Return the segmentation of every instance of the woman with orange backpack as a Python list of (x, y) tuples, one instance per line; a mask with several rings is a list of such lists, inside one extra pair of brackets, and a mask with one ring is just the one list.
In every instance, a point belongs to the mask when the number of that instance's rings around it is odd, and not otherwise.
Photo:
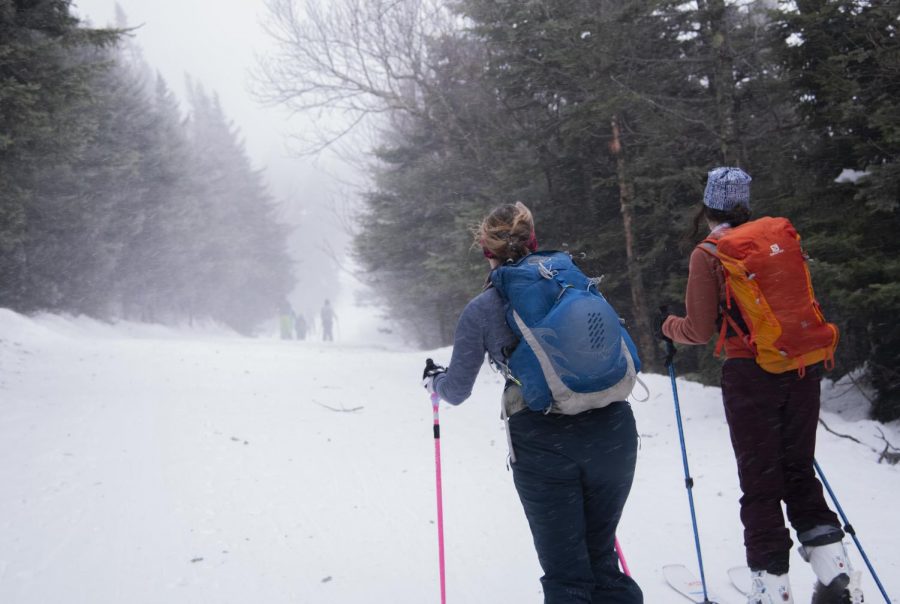
[(705, 220), (711, 232), (691, 253), (685, 301), (686, 316), (660, 316), (656, 335), (664, 340), (691, 345), (706, 344), (718, 332), (717, 350), (725, 349), (721, 383), (725, 414), (738, 467), (742, 495), (740, 502), (747, 560), (754, 584), (747, 604), (793, 603), (788, 576), (791, 541), (781, 507), (784, 502), (789, 522), (796, 532), (801, 554), (810, 563), (817, 578), (813, 604), (861, 604), (860, 573), (852, 571), (842, 541), (844, 535), (836, 515), (829, 509), (814, 470), (815, 443), (820, 404), (821, 366), (832, 363), (838, 330), (825, 321), (815, 300), (799, 238), (788, 220), (779, 217), (750, 221), (750, 176), (740, 168), (716, 168), (709, 173), (702, 205), (694, 221), (694, 238)]

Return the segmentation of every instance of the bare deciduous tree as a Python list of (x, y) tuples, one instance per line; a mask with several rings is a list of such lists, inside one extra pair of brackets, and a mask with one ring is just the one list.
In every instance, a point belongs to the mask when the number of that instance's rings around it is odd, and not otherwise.
[(307, 150), (313, 153), (338, 140), (371, 116), (423, 115), (422, 90), (428, 86), (428, 42), (451, 31), (458, 21), (439, 0), (267, 0), (269, 17), (264, 26), (277, 48), (270, 56), (260, 58), (256, 75), (258, 96), (265, 102), (286, 107), (294, 112), (312, 112), (319, 117), (317, 139)]

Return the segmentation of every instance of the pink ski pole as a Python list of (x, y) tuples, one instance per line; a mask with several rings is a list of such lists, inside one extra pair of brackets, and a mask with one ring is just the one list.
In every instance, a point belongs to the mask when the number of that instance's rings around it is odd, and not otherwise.
[(622, 570), (625, 575), (630, 577), (631, 574), (626, 561), (620, 544), (617, 538), (615, 540), (615, 549), (618, 556), (619, 560)]
[(432, 393), (431, 398), (433, 410), (433, 427), (435, 451), (436, 485), (437, 507), (437, 521), (439, 556), (440, 588), (441, 594), (441, 604), (446, 604), (445, 573), (444, 540), (443, 535), (442, 492), (441, 472), (440, 445), (439, 404), (440, 399), (437, 393)]

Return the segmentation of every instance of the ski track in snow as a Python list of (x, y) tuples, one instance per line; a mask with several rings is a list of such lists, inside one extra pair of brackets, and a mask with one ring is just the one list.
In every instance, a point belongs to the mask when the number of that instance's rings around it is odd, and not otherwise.
[[(392, 351), (383, 347), (241, 338), (214, 329), (187, 331), (127, 324), (109, 326), (87, 320), (47, 316), (30, 319), (0, 309), (0, 602), (13, 604), (364, 603), (420, 604), (439, 601), (434, 459), (430, 404), (417, 379), (426, 356), (447, 363), (450, 349), (427, 352)], [(497, 405), (502, 380), (485, 366), (471, 399), (460, 407), (441, 405), (441, 434), (448, 603), (454, 604), (541, 603), (540, 573), (527, 525), (506, 467), (506, 443)], [(634, 404), (641, 441), (635, 484), (618, 533), (626, 558), (649, 604), (677, 603), (682, 598), (667, 587), (660, 568), (678, 562), (697, 572), (696, 560), (669, 379), (647, 374), (651, 400)], [(718, 389), (678, 381), (708, 586), (728, 604), (744, 602), (727, 580), (726, 569), (743, 563), (737, 479)], [(819, 460), (889, 593), (900, 598), (900, 553), (895, 509), (900, 493), (900, 468), (878, 463), (872, 450), (819, 429)], [(881, 449), (875, 423), (824, 412), (829, 427)], [(796, 601), (809, 601), (814, 575), (794, 551), (791, 562)], [(883, 600), (851, 544), (852, 559), (863, 572), (867, 601)], [(890, 442), (900, 443), (900, 426), (882, 426)]]

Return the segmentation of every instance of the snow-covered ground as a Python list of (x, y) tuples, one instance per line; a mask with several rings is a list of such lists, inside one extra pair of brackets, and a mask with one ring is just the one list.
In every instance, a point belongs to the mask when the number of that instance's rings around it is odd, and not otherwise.
[[(432, 412), (418, 379), (426, 355), (446, 363), (450, 351), (405, 351), (345, 322), (335, 344), (242, 338), (218, 328), (184, 330), (48, 316), (29, 318), (0, 309), (0, 602), (18, 604), (439, 603)], [(501, 379), (485, 368), (469, 402), (441, 411), (447, 599), (452, 604), (541, 603), (537, 556), (506, 465), (506, 447), (497, 402)], [(625, 556), (649, 604), (666, 604), (681, 601), (664, 583), (660, 567), (676, 561), (697, 568), (669, 380), (666, 376), (647, 375), (651, 399), (634, 404), (641, 440), (636, 480), (619, 533)], [(831, 399), (823, 416), (831, 430), (856, 437), (864, 446), (820, 429), (818, 458), (890, 594), (900, 599), (897, 503), (900, 498), (900, 467), (877, 463), (881, 428), (892, 443), (900, 443), (900, 428), (861, 420), (847, 403)], [(743, 602), (726, 580), (726, 569), (743, 562), (736, 475), (718, 390), (682, 381), (679, 386), (708, 583), (725, 604)], [(794, 554), (792, 575), (798, 603), (810, 601), (812, 570)], [(867, 572), (863, 574), (868, 603), (883, 601)]]

